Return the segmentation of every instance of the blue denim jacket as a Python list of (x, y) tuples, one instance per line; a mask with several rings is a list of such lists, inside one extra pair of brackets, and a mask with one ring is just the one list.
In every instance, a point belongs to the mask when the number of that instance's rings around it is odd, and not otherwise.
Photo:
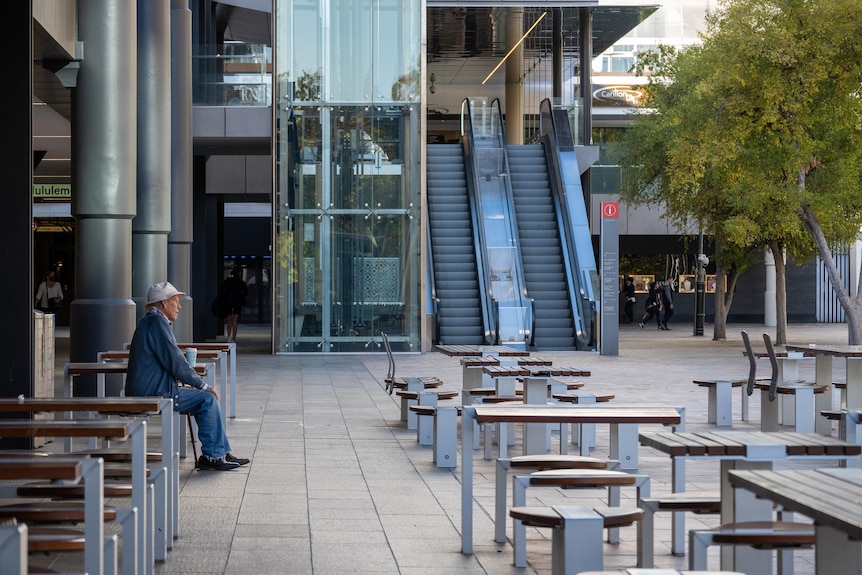
[(150, 308), (144, 315), (139, 322), (130, 346), (129, 361), (125, 391), (127, 396), (157, 396), (174, 398), (175, 406), (178, 398), (177, 380), (201, 390), (206, 382), (189, 366), (185, 356), (177, 344), (170, 322), (156, 308)]

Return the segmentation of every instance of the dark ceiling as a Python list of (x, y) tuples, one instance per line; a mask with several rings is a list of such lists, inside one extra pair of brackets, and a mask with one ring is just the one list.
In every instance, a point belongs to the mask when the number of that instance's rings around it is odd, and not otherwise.
[[(438, 87), (434, 96), (427, 104), (432, 108), (449, 108), (448, 103), (431, 102), (446, 97), (446, 85), (457, 86), (452, 97), (456, 103), (463, 99), (464, 86), (478, 86), (507, 50), (499, 40), (503, 35), (494, 29), (500, 19), (501, 8), (438, 6), (428, 8), (427, 20), (428, 54), (428, 71), (435, 74)], [(52, 39), (38, 23), (34, 20), (34, 97), (48, 106), (34, 106), (34, 152), (45, 152), (45, 159), (37, 170), (37, 175), (70, 182), (70, 153), (69, 122), (71, 118), (71, 89), (63, 87), (54, 71), (68, 63), (70, 58)], [(256, 10), (220, 2), (214, 3), (216, 27), (227, 41), (272, 45), (272, 13), (267, 10)], [(641, 7), (596, 7), (592, 8), (593, 49), (595, 54), (599, 54), (618, 40), (656, 10), (656, 6)], [(578, 8), (562, 8), (564, 55), (570, 62), (577, 61)], [(527, 57), (546, 54), (550, 46), (551, 18), (544, 22), (531, 33), (524, 45)], [(203, 143), (210, 153), (242, 153), (242, 146), (253, 143), (208, 141)], [(524, 11), (525, 30), (549, 8), (526, 7)], [(269, 143), (253, 142), (256, 153), (268, 153)], [(503, 75), (499, 74), (489, 84), (502, 87)], [(237, 4), (254, 5), (254, 2), (236, 0)], [(257, 2), (256, 5), (271, 6), (269, 2)], [(63, 137), (52, 137), (51, 132), (61, 133)]]

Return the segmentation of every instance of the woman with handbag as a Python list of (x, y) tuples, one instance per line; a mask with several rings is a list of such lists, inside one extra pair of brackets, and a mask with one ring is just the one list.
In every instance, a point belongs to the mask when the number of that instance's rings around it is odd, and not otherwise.
[(39, 285), (34, 304), (35, 307), (44, 313), (56, 314), (61, 305), (63, 298), (63, 293), (60, 283), (55, 281), (55, 276), (53, 271), (49, 271), (45, 276), (44, 281)]
[(223, 283), (219, 290), (219, 297), (223, 305), (226, 318), (227, 330), (227, 341), (231, 343), (236, 341), (238, 323), (242, 307), (246, 304), (246, 300), (248, 293), (247, 283), (242, 280), (242, 268), (236, 265), (231, 271), (230, 275)]

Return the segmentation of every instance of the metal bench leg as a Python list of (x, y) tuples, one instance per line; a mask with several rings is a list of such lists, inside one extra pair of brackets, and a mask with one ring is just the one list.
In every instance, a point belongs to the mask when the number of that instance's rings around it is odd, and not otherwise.
[(0, 526), (0, 562), (4, 567), (4, 573), (7, 568), (10, 575), (27, 575), (28, 569), (28, 527), (24, 524), (18, 525), (6, 525)]
[(732, 382), (728, 381), (716, 381), (714, 386), (709, 387), (708, 421), (720, 427), (732, 427)]
[(433, 448), (435, 465), (440, 468), (452, 468), (456, 467), (457, 457), (457, 411), (455, 407), (438, 407), (434, 419), (434, 444)]
[(103, 548), (104, 552), (104, 575), (117, 575), (118, 561), (118, 540), (116, 535), (106, 535), (104, 538)]
[(793, 398), (795, 417), (795, 431), (802, 433), (813, 433), (815, 429), (814, 415), (815, 403), (813, 388), (797, 388)]
[(138, 510), (134, 508), (118, 508), (116, 522), (121, 526), (122, 540), (122, 571), (123, 575), (135, 575), (140, 553), (142, 549), (137, 528), (137, 514)]
[[(513, 518), (513, 565), (516, 567), (526, 567), (526, 529), (521, 521)], [(529, 482), (529, 476), (516, 476), (513, 476), (513, 507), (520, 507), (526, 505), (526, 489)]]
[(750, 420), (749, 413), (749, 396), (747, 392), (747, 385), (740, 386), (741, 394), (741, 421), (746, 422)]
[(621, 470), (626, 471), (635, 471), (638, 467), (638, 424), (610, 424), (610, 457), (619, 461)]
[(637, 567), (642, 568), (654, 568), (654, 515), (659, 504), (654, 500), (648, 499), (642, 499), (638, 501), (638, 506), (642, 509), (644, 514), (642, 519), (637, 524)]
[(780, 402), (778, 397), (773, 401), (769, 401), (769, 392), (766, 390), (761, 390), (761, 431), (769, 431), (771, 432), (780, 431), (779, 426)]
[(167, 478), (167, 468), (163, 467), (159, 469), (151, 471), (152, 476), (151, 481), (153, 485), (154, 493), (154, 500), (153, 527), (152, 531), (154, 535), (153, 559), (156, 561), (165, 561), (167, 558), (168, 534)]
[[(434, 421), (434, 417), (417, 415), (417, 442), (421, 445), (428, 446), (433, 445)], [(431, 406), (436, 407), (438, 402), (438, 397), (436, 393), (432, 392), (421, 392), (419, 395), (418, 404), (424, 406)]]
[(713, 540), (713, 534), (706, 531), (701, 531), (693, 530), (689, 532), (689, 569), (693, 571), (705, 571), (707, 568), (707, 551)]
[(510, 460), (506, 459), (497, 459), (495, 479), (495, 513), (494, 517), (495, 523), (495, 542), (502, 543), (506, 542), (505, 524), (506, 522), (506, 486), (510, 464)]
[(586, 571), (601, 571), (603, 567), (602, 535), (603, 519), (591, 509), (583, 507), (556, 506), (552, 507), (563, 519), (563, 528), (553, 529), (552, 538), (552, 575), (573, 575)]

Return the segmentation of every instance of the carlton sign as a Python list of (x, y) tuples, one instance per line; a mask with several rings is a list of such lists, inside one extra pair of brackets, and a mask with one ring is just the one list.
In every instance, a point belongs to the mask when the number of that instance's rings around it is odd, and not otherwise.
[(592, 93), (593, 105), (599, 107), (639, 107), (643, 94), (642, 90), (629, 85), (614, 85), (610, 86), (602, 86), (594, 89)]

